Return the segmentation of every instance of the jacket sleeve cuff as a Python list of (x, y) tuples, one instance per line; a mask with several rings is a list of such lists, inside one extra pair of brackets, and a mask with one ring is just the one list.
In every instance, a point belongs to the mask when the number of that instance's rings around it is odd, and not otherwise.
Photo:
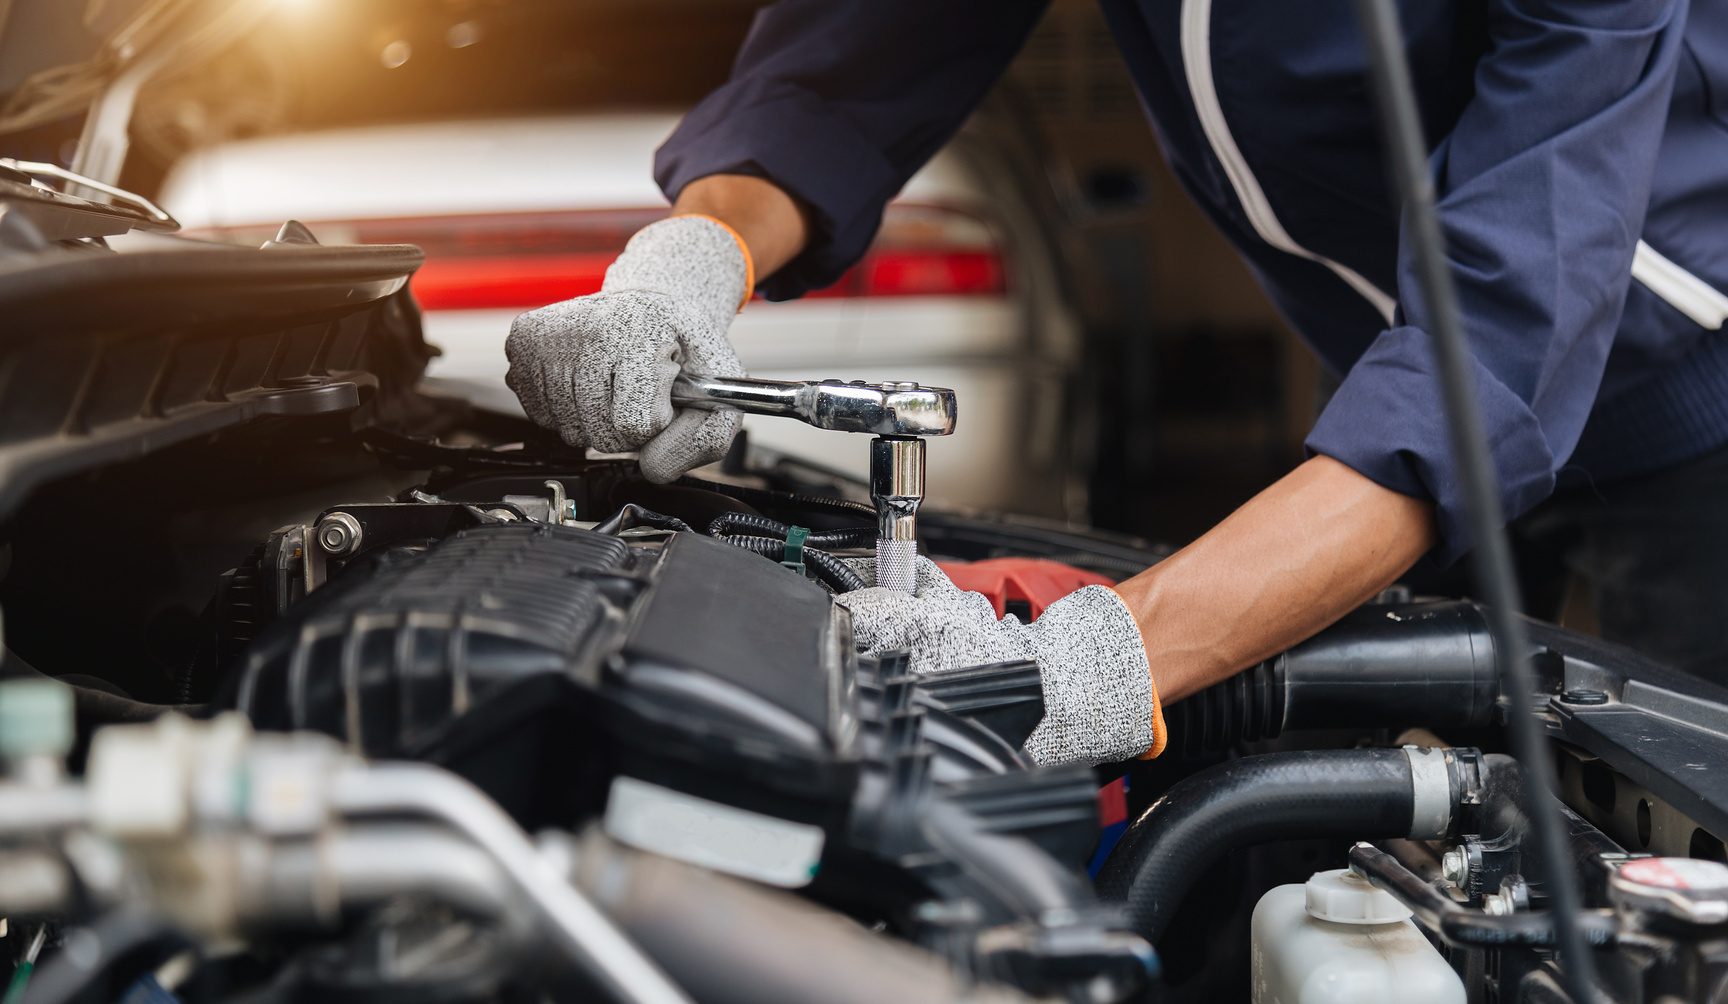
[[(698, 178), (721, 173), (747, 174), (768, 179), (802, 203), (810, 225), (809, 243), (801, 254), (761, 283), (760, 291), (770, 300), (790, 299), (837, 281), (865, 252), (878, 227), (883, 206), (899, 190), (901, 179), (881, 150), (854, 127), (844, 114), (826, 106), (816, 94), (785, 82), (747, 79), (731, 82), (709, 96), (688, 115), (656, 154), (655, 179), (669, 199), (675, 200), (684, 187)], [(785, 142), (788, 135), (801, 138), (796, 144)]]
[[(1432, 556), (1444, 568), (1474, 546), (1468, 530), (1464, 500), (1451, 449), (1447, 419), (1428, 333), (1407, 325), (1383, 332), (1347, 375), (1306, 441), (1307, 451), (1336, 459), (1384, 487), (1415, 497), (1436, 502), (1441, 543)], [(1550, 495), (1555, 484), (1553, 452), (1530, 405), (1472, 356), (1473, 381), (1488, 435), (1505, 518), (1514, 519)]]

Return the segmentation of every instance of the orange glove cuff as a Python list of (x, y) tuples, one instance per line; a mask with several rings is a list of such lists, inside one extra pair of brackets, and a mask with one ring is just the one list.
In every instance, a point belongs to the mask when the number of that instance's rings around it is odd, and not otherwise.
[(708, 220), (723, 228), (736, 242), (744, 258), (746, 265), (746, 276), (745, 289), (737, 310), (742, 311), (753, 295), (755, 283), (755, 272), (753, 258), (747, 244), (738, 232), (723, 221), (705, 214), (681, 214)]
[(1161, 704), (1154, 677), (1152, 684), (1153, 707), (1152, 711), (1154, 735), (1154, 740), (1150, 749), (1137, 758), (1147, 760), (1155, 758), (1165, 750), (1168, 740), (1167, 727), (1162, 712)]
[[(1152, 693), (1152, 712), (1154, 739), (1150, 748), (1136, 759), (1149, 760), (1155, 758), (1165, 750), (1168, 740), (1168, 730), (1163, 714), (1155, 676), (1150, 681)], [(1147, 644), (1143, 627), (1140, 631), (1143, 648), (1147, 652), (1150, 673), (1151, 647)], [(1128, 608), (1125, 600), (1124, 607), (1132, 613), (1132, 608)]]

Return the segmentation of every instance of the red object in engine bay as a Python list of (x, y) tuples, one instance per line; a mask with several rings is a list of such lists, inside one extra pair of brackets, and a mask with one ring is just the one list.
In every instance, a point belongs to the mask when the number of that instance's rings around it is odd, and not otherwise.
[(1037, 618), (1048, 605), (1088, 585), (1114, 585), (1114, 579), (1052, 560), (1020, 558), (997, 558), (973, 562), (937, 562), (939, 566), (960, 589), (979, 592), (991, 600), (998, 617), (1013, 612), (1025, 622)]

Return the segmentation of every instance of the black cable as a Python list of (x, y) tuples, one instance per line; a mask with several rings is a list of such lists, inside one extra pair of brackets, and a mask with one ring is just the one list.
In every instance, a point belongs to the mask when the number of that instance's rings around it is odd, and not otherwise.
[(679, 532), (694, 532), (693, 528), (683, 520), (647, 509), (634, 503), (628, 503), (609, 518), (593, 527), (594, 532), (615, 535), (623, 530), (645, 526)]
[[(787, 525), (760, 515), (736, 512), (728, 512), (716, 517), (706, 530), (710, 536), (728, 536), (732, 535), (770, 537), (784, 540), (791, 529)], [(825, 548), (874, 546), (877, 530), (873, 527), (857, 527), (808, 533), (805, 545)]]
[[(1458, 468), (1469, 530), (1475, 542), (1476, 585), (1486, 606), (1503, 676), (1502, 691), (1510, 703), (1509, 729), (1515, 751), (1529, 778), (1552, 796), (1555, 774), (1545, 736), (1534, 716), (1531, 695), (1535, 689), (1527, 636), (1517, 610), (1518, 589), (1484, 423), (1474, 393), (1470, 356), (1438, 216), (1425, 138), (1394, 0), (1354, 0), (1369, 54), (1373, 90), (1420, 288), (1431, 317), (1430, 331), (1445, 405), (1453, 455)], [(1570, 857), (1567, 832), (1553, 798), (1533, 798), (1533, 825), (1549, 868), (1549, 887), (1562, 976), (1568, 992), (1578, 1004), (1593, 1004), (1600, 999), (1594, 964), (1576, 920), (1582, 901)]]
[[(712, 536), (735, 535), (778, 536), (783, 538), (788, 531), (787, 525), (763, 516), (738, 512), (725, 512), (714, 518), (705, 531)], [(748, 531), (762, 531), (758, 533), (748, 533)]]
[[(806, 547), (803, 552), (806, 560), (816, 568), (820, 578), (837, 592), (848, 592), (868, 587), (868, 583), (840, 559), (823, 551), (815, 550)], [(785, 542), (781, 542), (783, 555)]]
[[(854, 571), (833, 555), (806, 547), (803, 551), (804, 560), (815, 569), (818, 577), (837, 592), (846, 592), (866, 588), (868, 584)], [(785, 541), (766, 537), (746, 536), (725, 536), (718, 539), (776, 561), (784, 561)]]
[(713, 492), (754, 505), (798, 509), (864, 518), (874, 527), (877, 518), (876, 510), (869, 505), (844, 499), (804, 495), (787, 492), (743, 487), (685, 476), (678, 479), (677, 484)]

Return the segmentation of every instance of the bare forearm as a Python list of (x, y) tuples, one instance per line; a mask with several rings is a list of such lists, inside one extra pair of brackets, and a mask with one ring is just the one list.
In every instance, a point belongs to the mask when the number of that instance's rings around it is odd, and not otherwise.
[(1388, 490), (1335, 460), (1316, 456), (1257, 496), (1219, 525), (1164, 562), (1116, 587), (1139, 623), (1161, 699), (1167, 703), (1187, 696), (1301, 641), (1383, 590), (1437, 542), (1433, 504)]
[(710, 175), (689, 183), (681, 192), (673, 208), (673, 215), (705, 215), (719, 220), (733, 229), (748, 247), (758, 281), (770, 276), (802, 251), (807, 241), (807, 226), (801, 207), (786, 192), (767, 180), (745, 175)]

